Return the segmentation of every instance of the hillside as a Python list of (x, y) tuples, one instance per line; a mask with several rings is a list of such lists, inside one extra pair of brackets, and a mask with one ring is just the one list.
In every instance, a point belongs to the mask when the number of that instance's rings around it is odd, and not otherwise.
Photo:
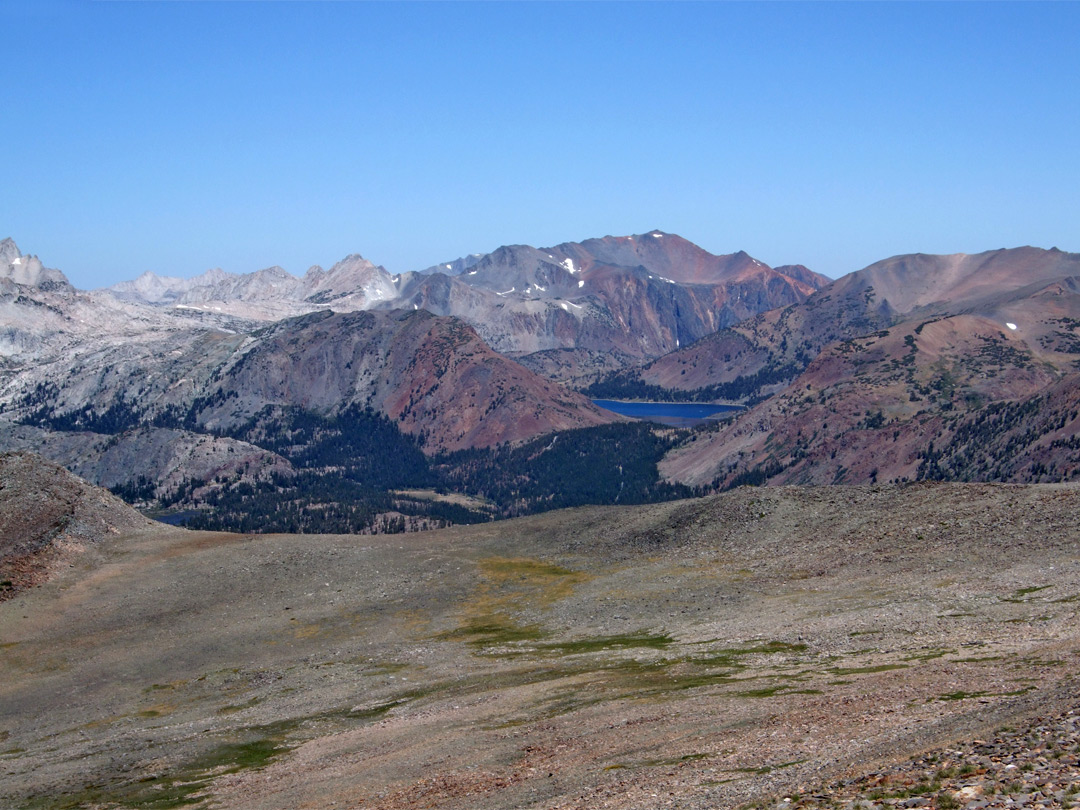
[(10, 599), (28, 587), (39, 584), (60, 569), (75, 564), (77, 558), (107, 537), (150, 530), (152, 523), (108, 492), (88, 484), (57, 465), (30, 452), (0, 453), (0, 601)]
[(1080, 255), (1022, 248), (969, 256), (899, 256), (840, 279), (799, 304), (757, 316), (644, 367), (640, 372), (615, 375), (587, 389), (590, 393), (743, 400), (752, 406), (737, 418), (670, 454), (661, 467), (669, 479), (691, 485), (731, 486), (740, 483), (851, 483), (932, 478), (1026, 482), (1072, 480), (1080, 466), (1072, 447), (1080, 425), (1069, 403), (1080, 357)]
[(925, 807), (956, 798), (964, 784), (997, 802), (1045, 791), (1050, 800), (1079, 778), (1075, 731), (1080, 643), (1077, 602), (1080, 490), (1068, 485), (1003, 486), (922, 483), (902, 486), (746, 489), (702, 499), (631, 508), (591, 507), (482, 526), (390, 537), (226, 535), (164, 528), (135, 539), (116, 535), (95, 559), (83, 555), (51, 581), (0, 605), (0, 714), (5, 717), (0, 765), (0, 805), (37, 808), (177, 806), (247, 808), (551, 808), (738, 807), (747, 802), (826, 807), (831, 799), (922, 796)]
[(952, 314), (991, 318), (1003, 327), (1006, 322), (1022, 323), (1028, 340), (1037, 341), (1050, 338), (1062, 329), (1054, 319), (1069, 315), (1076, 306), (1072, 297), (1080, 284), (1080, 254), (1026, 247), (967, 255), (934, 256), (921, 254), (894, 257), (844, 276), (818, 290), (804, 302), (764, 312), (645, 365), (639, 372), (627, 372), (621, 377), (631, 388), (651, 385), (683, 391), (734, 384), (753, 394), (760, 390), (752, 384), (755, 377), (766, 378), (766, 385), (789, 381), (827, 346), (900, 324), (924, 322)]

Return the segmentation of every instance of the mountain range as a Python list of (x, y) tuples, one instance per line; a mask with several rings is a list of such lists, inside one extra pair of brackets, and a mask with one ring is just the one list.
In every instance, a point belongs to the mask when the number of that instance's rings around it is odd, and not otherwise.
[(134, 281), (117, 284), (103, 291), (121, 300), (261, 320), (273, 320), (327, 308), (340, 312), (371, 309), (419, 309), (468, 321), (490, 347), (556, 379), (568, 379), (657, 357), (758, 312), (801, 301), (829, 280), (799, 265), (773, 269), (743, 252), (718, 257), (676, 235), (655, 231), (640, 235), (594, 239), (547, 248), (514, 245), (444, 263), (422, 271), (394, 275), (355, 254), (325, 270), (315, 265), (300, 279), (277, 267), (237, 276), (216, 269), (191, 279), (168, 278), (146, 273)]
[[(921, 479), (1032, 481), (1071, 480), (1080, 468), (1076, 418), (1080, 405), (1080, 255), (1031, 247), (942, 256), (917, 254), (886, 259), (832, 282), (800, 265), (772, 268), (742, 252), (716, 256), (672, 233), (652, 232), (543, 247), (509, 246), (396, 276), (356, 255), (298, 278), (277, 267), (239, 276), (215, 270), (188, 280), (145, 274), (134, 281), (84, 293), (5, 239), (0, 249), (0, 449), (33, 449), (145, 505), (204, 508), (232, 497), (237, 512), (270, 502), (274, 487), (294, 492), (297, 511), (312, 513), (304, 492), (344, 475), (352, 498), (424, 486), (457, 489), (477, 500), (445, 519), (475, 519), (551, 507), (572, 484), (555, 474), (561, 464), (593, 482), (618, 478), (616, 489), (579, 497), (647, 499), (754, 483), (859, 483)], [(729, 401), (747, 406), (734, 419), (691, 432), (652, 430), (595, 407), (588, 397)], [(380, 472), (370, 437), (379, 435), (398, 463), (392, 475)], [(379, 513), (432, 514), (433, 506), (394, 498)], [(323, 491), (320, 510), (346, 496)]]
[(747, 478), (789, 483), (823, 483), (940, 477), (958, 480), (1050, 481), (1073, 478), (1080, 460), (1069, 444), (1077, 429), (1073, 405), (1080, 380), (1080, 254), (1020, 247), (971, 255), (894, 257), (841, 278), (797, 305), (764, 313), (656, 361), (635, 374), (637, 382), (685, 390), (739, 388), (751, 397), (764, 399), (713, 434), (665, 460), (666, 474), (687, 484), (713, 481), (722, 486)]

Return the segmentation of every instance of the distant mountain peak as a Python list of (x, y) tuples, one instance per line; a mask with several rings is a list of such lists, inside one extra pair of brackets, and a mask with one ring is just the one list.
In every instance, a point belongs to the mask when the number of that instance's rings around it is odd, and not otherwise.
[(21, 258), (21, 254), (15, 242), (10, 236), (0, 241), (0, 264), (11, 264), (16, 259)]
[(70, 291), (74, 289), (64, 274), (58, 270), (44, 267), (39, 259), (32, 255), (22, 255), (12, 237), (8, 237), (0, 241), (0, 278), (7, 278), (21, 285), (38, 288), (44, 291)]

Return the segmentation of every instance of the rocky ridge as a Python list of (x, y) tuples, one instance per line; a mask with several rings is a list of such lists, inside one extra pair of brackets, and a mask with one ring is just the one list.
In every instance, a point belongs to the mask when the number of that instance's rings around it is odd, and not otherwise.
[(708, 337), (688, 349), (660, 359), (641, 371), (637, 382), (751, 399), (752, 408), (693, 446), (677, 450), (665, 461), (665, 474), (683, 483), (729, 485), (745, 480), (779, 483), (834, 483), (940, 477), (957, 480), (1066, 481), (1080, 473), (1080, 459), (1073, 446), (1079, 426), (1072, 403), (1080, 361), (1080, 254), (1022, 248), (969, 256), (900, 256), (840, 279), (798, 305), (769, 312)]
[(655, 230), (644, 234), (563, 243), (554, 247), (504, 246), (489, 254), (471, 258), (467, 269), (448, 262), (450, 270), (401, 275), (398, 281), (398, 299), (378, 306), (412, 305), (440, 314), (452, 314), (469, 321), (495, 350), (523, 358), (525, 363), (542, 353), (534, 366), (557, 378), (574, 379), (603, 370), (613, 361), (620, 364), (661, 355), (759, 312), (803, 300), (829, 280), (798, 265), (773, 269), (743, 252), (719, 257), (676, 235)]
[(213, 271), (189, 280), (160, 277), (150, 273), (101, 291), (122, 300), (270, 321), (330, 307), (338, 312), (369, 309), (418, 308), (468, 321), (491, 347), (504, 354), (525, 356), (538, 352), (557, 352), (533, 367), (564, 378), (602, 370), (616, 357), (620, 365), (637, 358), (655, 357), (763, 310), (802, 300), (829, 280), (798, 265), (773, 269), (742, 252), (718, 257), (677, 236), (656, 231), (640, 235), (594, 239), (544, 248), (514, 245), (436, 265), (423, 271), (394, 275), (354, 254), (325, 271), (315, 266), (300, 279), (277, 267), (241, 275)]

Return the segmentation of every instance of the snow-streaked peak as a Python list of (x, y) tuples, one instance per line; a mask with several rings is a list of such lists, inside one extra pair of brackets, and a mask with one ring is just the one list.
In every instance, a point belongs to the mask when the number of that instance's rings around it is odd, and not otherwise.
[(48, 290), (63, 290), (70, 291), (74, 289), (61, 271), (44, 267), (37, 256), (22, 254), (11, 237), (0, 240), (0, 279), (9, 279), (17, 284)]
[(0, 241), (0, 265), (14, 264), (16, 259), (20, 259), (22, 255), (13, 239), (9, 237)]

